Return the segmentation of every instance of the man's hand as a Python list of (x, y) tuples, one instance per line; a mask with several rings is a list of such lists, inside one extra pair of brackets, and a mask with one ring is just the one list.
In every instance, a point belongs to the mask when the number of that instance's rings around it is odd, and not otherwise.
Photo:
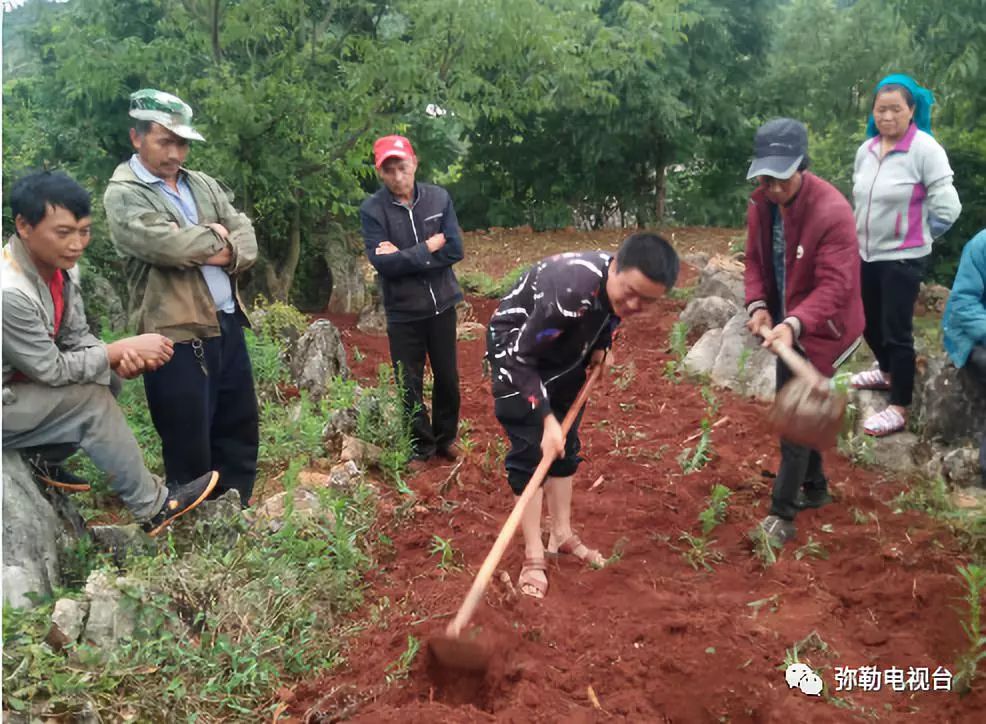
[(760, 330), (764, 327), (771, 328), (773, 321), (769, 312), (763, 308), (755, 310), (746, 324), (747, 329), (754, 335), (760, 335)]
[(223, 267), (227, 266), (233, 261), (233, 254), (231, 246), (227, 243), (223, 249), (205, 260), (204, 264), (209, 265)]
[(205, 225), (214, 231), (219, 237), (225, 241), (228, 240), (229, 234), (228, 229), (221, 224), (217, 223), (210, 223)]
[(589, 359), (589, 367), (590, 371), (601, 364), (602, 366), (602, 377), (609, 373), (615, 361), (612, 349), (595, 349), (592, 353)]
[(557, 419), (552, 413), (544, 418), (543, 425), (543, 433), (541, 443), (542, 457), (560, 458), (564, 455), (565, 439), (560, 424)]
[(442, 233), (438, 233), (427, 239), (425, 243), (428, 248), (429, 252), (434, 253), (440, 250), (446, 244), (446, 236)]
[(771, 329), (764, 338), (763, 347), (770, 347), (775, 340), (787, 347), (793, 347), (794, 343), (794, 334), (792, 328), (787, 324), (782, 322)]
[(149, 371), (154, 370), (166, 363), (172, 358), (174, 351), (172, 341), (162, 335), (152, 333), (126, 338), (107, 345), (107, 351), (111, 368), (115, 370), (123, 364), (125, 372), (132, 372), (135, 365), (134, 356), (140, 359), (141, 371)]
[(125, 379), (134, 379), (145, 371), (145, 364), (142, 358), (136, 352), (131, 349), (125, 349), (118, 363), (115, 368), (115, 372), (121, 377)]
[(376, 247), (375, 252), (376, 255), (386, 255), (396, 253), (400, 250), (389, 241), (383, 241)]

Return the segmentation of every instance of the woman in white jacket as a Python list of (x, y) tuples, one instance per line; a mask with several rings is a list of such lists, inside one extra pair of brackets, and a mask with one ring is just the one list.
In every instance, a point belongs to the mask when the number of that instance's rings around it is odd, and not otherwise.
[(930, 134), (930, 111), (934, 96), (908, 76), (897, 74), (888, 76), (877, 85), (867, 139), (857, 150), (853, 179), (854, 206), (862, 265), (861, 283), (866, 325), (864, 335), (878, 362), (874, 368), (854, 375), (851, 384), (858, 389), (888, 390), (890, 394), (888, 407), (865, 420), (864, 432), (880, 437), (905, 429), (908, 409), (912, 399), (915, 371), (913, 331), (913, 308), (928, 265), (933, 240), (945, 233), (958, 217), (962, 207), (952, 182), (953, 174), (944, 149)]

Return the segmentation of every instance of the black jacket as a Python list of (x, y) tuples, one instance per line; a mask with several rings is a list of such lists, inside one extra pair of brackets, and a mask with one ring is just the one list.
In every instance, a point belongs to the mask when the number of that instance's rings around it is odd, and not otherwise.
[[(380, 276), (384, 305), (388, 322), (405, 322), (423, 319), (442, 313), (463, 299), (463, 294), (451, 266), (463, 258), (462, 238), (451, 198), (446, 190), (436, 185), (416, 183), (413, 203), (410, 209), (398, 202), (385, 186), (363, 202), (360, 209), (361, 223), (367, 257)], [(446, 236), (446, 244), (434, 254), (428, 251), (425, 240), (440, 232)], [(376, 246), (386, 239), (399, 249), (398, 253), (379, 255), (375, 253)]]
[(487, 338), (487, 355), (493, 367), (492, 392), (497, 399), (518, 395), (543, 415), (550, 414), (549, 393), (551, 384), (577, 368), (584, 369), (592, 350), (609, 348), (612, 343), (612, 333), (620, 320), (613, 313), (606, 291), (610, 255), (604, 252), (561, 253), (542, 260), (524, 274), (510, 293), (505, 296), (490, 320)]

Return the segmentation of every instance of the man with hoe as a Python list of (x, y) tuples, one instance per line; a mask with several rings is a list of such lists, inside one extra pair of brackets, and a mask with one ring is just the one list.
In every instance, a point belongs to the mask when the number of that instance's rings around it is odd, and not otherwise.
[(244, 506), (248, 505), (255, 481), (258, 445), (258, 411), (252, 371), (242, 328), (249, 324), (237, 291), (237, 278), (257, 259), (257, 244), (251, 220), (232, 206), (231, 193), (209, 175), (183, 167), (191, 141), (205, 140), (191, 124), (193, 110), (179, 98), (157, 90), (144, 89), (131, 94), (130, 115), (134, 121), (129, 133), (135, 154), (116, 168), (105, 193), (104, 204), (113, 241), (126, 260), (131, 308), (136, 314), (138, 331), (164, 335), (174, 343), (174, 357), (168, 365), (145, 375), (144, 382), (150, 414), (161, 439), (168, 478), (190, 479), (213, 467), (222, 473), (217, 493), (236, 489)]

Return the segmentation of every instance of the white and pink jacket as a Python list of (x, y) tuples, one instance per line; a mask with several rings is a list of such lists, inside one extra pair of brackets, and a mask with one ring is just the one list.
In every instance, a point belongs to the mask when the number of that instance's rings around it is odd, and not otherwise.
[(895, 147), (880, 159), (880, 136), (867, 140), (859, 148), (856, 154), (853, 178), (854, 208), (861, 259), (868, 262), (919, 258), (930, 254), (933, 240), (945, 233), (957, 219), (961, 210), (961, 203), (952, 182), (953, 174), (944, 149), (931, 135), (920, 130), (913, 124)]

